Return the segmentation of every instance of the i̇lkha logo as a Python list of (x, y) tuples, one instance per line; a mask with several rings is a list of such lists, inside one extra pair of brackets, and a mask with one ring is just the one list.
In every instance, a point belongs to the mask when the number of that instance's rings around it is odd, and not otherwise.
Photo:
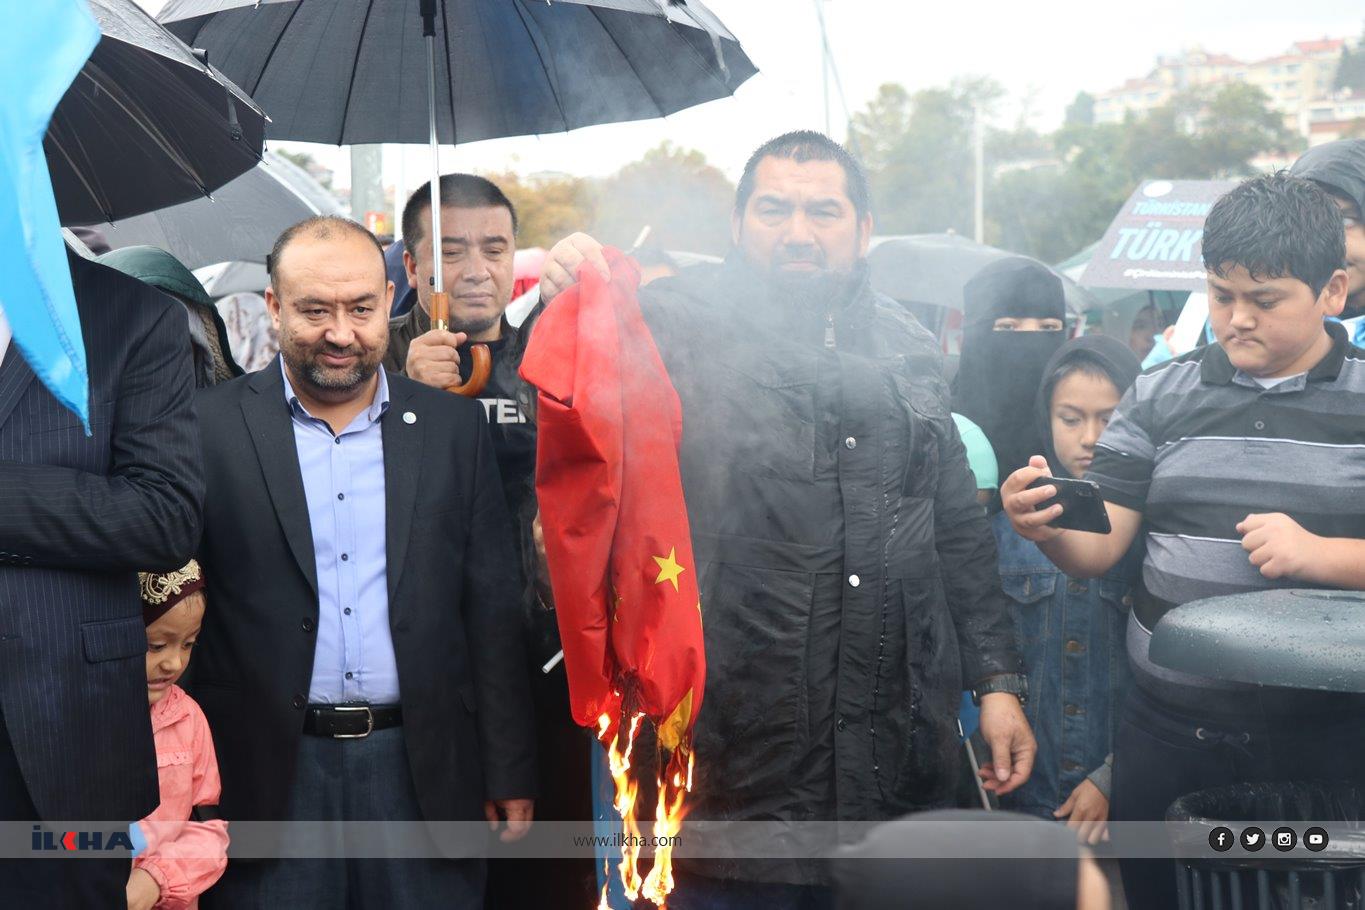
[(37, 851), (66, 851), (73, 852), (122, 850), (133, 854), (135, 847), (127, 830), (102, 831), (76, 831), (54, 832), (35, 825), (31, 836), (32, 850)]

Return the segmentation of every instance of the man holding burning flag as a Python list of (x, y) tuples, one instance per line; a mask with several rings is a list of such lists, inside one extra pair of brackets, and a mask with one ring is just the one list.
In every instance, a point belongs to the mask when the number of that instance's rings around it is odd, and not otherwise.
[[(790, 857), (747, 860), (741, 845), (726, 858), (686, 866), (672, 907), (716, 906), (738, 888), (770, 910), (828, 900), (824, 865), (799, 860), (818, 848), (798, 822), (881, 819), (952, 803), (958, 743), (956, 713), (964, 682), (982, 704), (981, 729), (992, 751), (987, 788), (1008, 793), (1029, 777), (1035, 746), (1019, 704), (1024, 688), (1011, 619), (998, 586), (994, 547), (946, 401), (935, 341), (902, 307), (870, 290), (864, 258), (872, 228), (865, 177), (844, 149), (821, 134), (804, 132), (779, 137), (755, 152), (739, 185), (733, 222), (736, 249), (722, 266), (692, 268), (643, 290), (632, 316), (630, 266), (608, 261), (592, 238), (576, 234), (553, 249), (541, 281), (545, 300), (585, 275), (585, 284), (550, 306), (532, 338), (522, 373), (541, 388), (539, 488), (575, 711), (581, 722), (602, 706), (648, 696), (648, 679), (664, 680), (672, 697), (701, 663), (689, 635), (656, 623), (682, 623), (688, 612), (670, 602), (641, 610), (621, 584), (681, 597), (684, 578), (698, 586), (705, 629), (705, 705), (682, 723), (696, 722), (689, 818), (791, 823)], [(669, 515), (644, 528), (605, 513), (625, 501), (632, 472), (650, 471), (652, 493), (667, 498), (669, 463), (657, 463), (661, 427), (681, 439), (678, 464), (696, 562), (692, 562)], [(571, 418), (555, 433), (548, 419), (590, 406), (617, 412), (621, 427)], [(641, 400), (629, 387), (657, 369), (676, 392), (678, 411), (656, 387)], [(554, 501), (557, 471), (585, 471), (597, 479)], [(679, 718), (654, 701), (642, 710), (666, 727)], [(640, 345), (634, 321), (641, 312), (652, 344)], [(574, 315), (572, 338), (553, 319)], [(648, 438), (641, 449), (631, 443), (635, 423)], [(593, 614), (583, 603), (612, 605)], [(776, 856), (768, 843), (756, 856)]]

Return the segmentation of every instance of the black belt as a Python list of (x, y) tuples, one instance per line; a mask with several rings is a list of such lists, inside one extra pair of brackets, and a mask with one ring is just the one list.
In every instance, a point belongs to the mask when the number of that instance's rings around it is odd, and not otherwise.
[(374, 731), (402, 725), (402, 708), (396, 705), (340, 704), (314, 704), (307, 707), (303, 730), (307, 734), (335, 738), (364, 738)]
[(1149, 632), (1153, 631), (1160, 619), (1167, 613), (1178, 605), (1164, 600), (1147, 593), (1145, 589), (1139, 588), (1135, 595), (1133, 610), (1135, 617), (1141, 626)]

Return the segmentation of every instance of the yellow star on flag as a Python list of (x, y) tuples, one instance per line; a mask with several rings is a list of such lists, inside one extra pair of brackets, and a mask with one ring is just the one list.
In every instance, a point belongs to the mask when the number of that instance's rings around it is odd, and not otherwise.
[(676, 561), (676, 548), (671, 548), (669, 554), (666, 558), (656, 556), (652, 557), (659, 567), (660, 571), (655, 583), (660, 585), (666, 581), (671, 583), (675, 590), (679, 592), (678, 578), (686, 569)]

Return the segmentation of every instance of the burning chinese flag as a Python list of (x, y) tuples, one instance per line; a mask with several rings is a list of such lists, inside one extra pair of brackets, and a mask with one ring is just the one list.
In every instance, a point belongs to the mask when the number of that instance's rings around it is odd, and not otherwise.
[[(705, 667), (698, 583), (678, 462), (682, 426), (679, 402), (635, 299), (640, 276), (637, 265), (615, 250), (607, 250), (612, 279), (605, 283), (591, 266), (580, 268), (579, 283), (558, 296), (539, 319), (523, 359), (521, 375), (538, 389), (537, 493), (574, 717), (579, 724), (593, 727), (610, 750), (619, 808), (632, 835), (635, 782), (630, 780), (630, 752), (642, 715), (656, 725), (660, 745), (672, 754), (661, 764), (655, 835), (676, 835), (684, 795), (691, 783), (691, 734), (702, 703)], [(661, 849), (643, 891), (660, 905), (671, 886), (667, 853)], [(641, 888), (629, 851), (621, 867), (630, 898)]]

